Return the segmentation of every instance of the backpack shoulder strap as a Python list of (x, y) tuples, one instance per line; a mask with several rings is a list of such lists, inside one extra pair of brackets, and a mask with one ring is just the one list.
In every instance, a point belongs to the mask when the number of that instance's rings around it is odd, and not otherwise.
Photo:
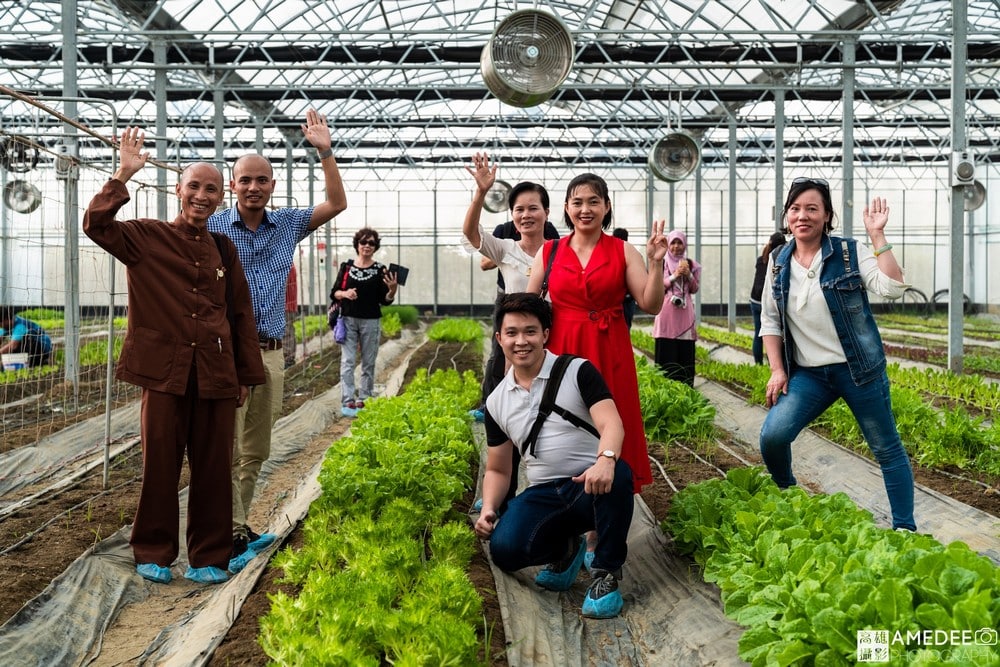
[(549, 277), (554, 260), (560, 240), (561, 239), (555, 239), (552, 244), (546, 264), (542, 282), (540, 295), (543, 299), (546, 297), (548, 289), (548, 283)]
[(578, 357), (570, 354), (558, 355), (553, 366), (539, 407), (539, 411), (528, 437), (522, 445), (522, 454), (527, 453), (534, 454), (534, 447), (543, 424), (553, 412), (561, 416), (575, 426), (586, 430), (595, 436), (600, 437), (595, 427), (567, 410), (556, 404), (555, 400), (564, 375), (570, 363)]

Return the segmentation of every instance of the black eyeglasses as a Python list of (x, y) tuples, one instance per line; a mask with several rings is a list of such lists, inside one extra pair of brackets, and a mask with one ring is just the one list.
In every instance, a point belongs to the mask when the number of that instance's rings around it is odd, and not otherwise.
[(794, 186), (804, 184), (814, 184), (829, 189), (829, 184), (827, 180), (819, 178), (797, 177), (791, 181), (791, 185)]
[(359, 245), (370, 246), (375, 247), (377, 244), (377, 242), (369, 239), (370, 240), (363, 240), (358, 242)]

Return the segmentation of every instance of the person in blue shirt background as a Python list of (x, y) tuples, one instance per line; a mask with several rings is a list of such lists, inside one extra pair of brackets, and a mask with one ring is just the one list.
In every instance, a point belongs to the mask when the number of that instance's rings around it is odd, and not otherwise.
[(0, 309), (0, 339), (9, 338), (0, 347), (0, 354), (19, 353), (28, 353), (28, 367), (36, 367), (51, 364), (52, 340), (37, 323), (17, 316), (13, 307), (3, 305)]

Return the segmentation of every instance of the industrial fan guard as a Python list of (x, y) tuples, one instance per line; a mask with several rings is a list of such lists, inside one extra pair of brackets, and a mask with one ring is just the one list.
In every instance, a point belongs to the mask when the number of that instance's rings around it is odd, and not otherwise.
[(4, 202), (11, 209), (16, 212), (24, 214), (30, 213), (38, 208), (42, 200), (41, 193), (34, 185), (22, 180), (14, 180), (7, 183), (4, 189)]
[(974, 182), (963, 187), (963, 206), (965, 211), (974, 211), (981, 207), (985, 202), (986, 198), (986, 191), (985, 187), (979, 180), (975, 180)]
[(483, 204), (483, 208), (492, 213), (499, 213), (508, 209), (508, 200), (512, 187), (508, 182), (497, 179), (487, 192)]
[(537, 10), (527, 9), (513, 12), (498, 25), (482, 51), (480, 61), (483, 79), (490, 92), (503, 102), (512, 106), (525, 107), (535, 106), (549, 99), (568, 76), (574, 61), (574, 43), (569, 29), (557, 16)]
[(700, 162), (700, 150), (697, 142), (689, 133), (680, 131), (668, 134), (655, 142), (648, 155), (648, 166), (654, 176), (661, 180), (669, 182), (675, 182), (687, 177), (697, 168)]

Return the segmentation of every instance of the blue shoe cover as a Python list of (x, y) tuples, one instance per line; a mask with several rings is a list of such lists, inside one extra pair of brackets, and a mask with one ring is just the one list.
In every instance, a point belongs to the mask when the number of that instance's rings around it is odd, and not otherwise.
[(592, 573), (592, 565), (594, 560), (595, 554), (593, 551), (587, 551), (584, 556), (583, 564), (588, 573)]
[(173, 577), (169, 568), (152, 563), (136, 564), (136, 572), (145, 579), (157, 583), (165, 584), (170, 582)]
[(607, 619), (617, 617), (623, 608), (623, 600), (619, 590), (617, 577), (611, 573), (603, 571), (596, 571), (594, 578), (585, 596), (582, 606), (582, 615), (589, 618)]
[(252, 550), (257, 553), (261, 552), (265, 549), (273, 544), (276, 540), (276, 534), (266, 533), (266, 532), (255, 537), (252, 541), (248, 543), (248, 549)]
[(606, 594), (596, 600), (590, 597), (589, 593), (585, 598), (582, 607), (582, 615), (589, 618), (604, 619), (617, 617), (620, 613), (623, 607), (623, 598), (618, 590)]
[(197, 583), (212, 584), (225, 582), (229, 579), (229, 575), (224, 571), (219, 568), (213, 566), (209, 566), (198, 568), (194, 568), (189, 565), (185, 573), (184, 577)]
[(534, 582), (542, 588), (554, 591), (565, 591), (570, 589), (578, 576), (586, 551), (586, 541), (580, 537), (575, 554), (567, 567), (561, 571), (554, 569), (559, 564), (551, 564), (537, 574)]
[(358, 410), (350, 408), (346, 407), (342, 407), (341, 412), (342, 416), (350, 418), (353, 418), (357, 416)]
[(242, 571), (250, 561), (258, 555), (256, 551), (248, 546), (244, 552), (230, 559), (228, 566), (228, 571), (233, 574), (236, 574)]

